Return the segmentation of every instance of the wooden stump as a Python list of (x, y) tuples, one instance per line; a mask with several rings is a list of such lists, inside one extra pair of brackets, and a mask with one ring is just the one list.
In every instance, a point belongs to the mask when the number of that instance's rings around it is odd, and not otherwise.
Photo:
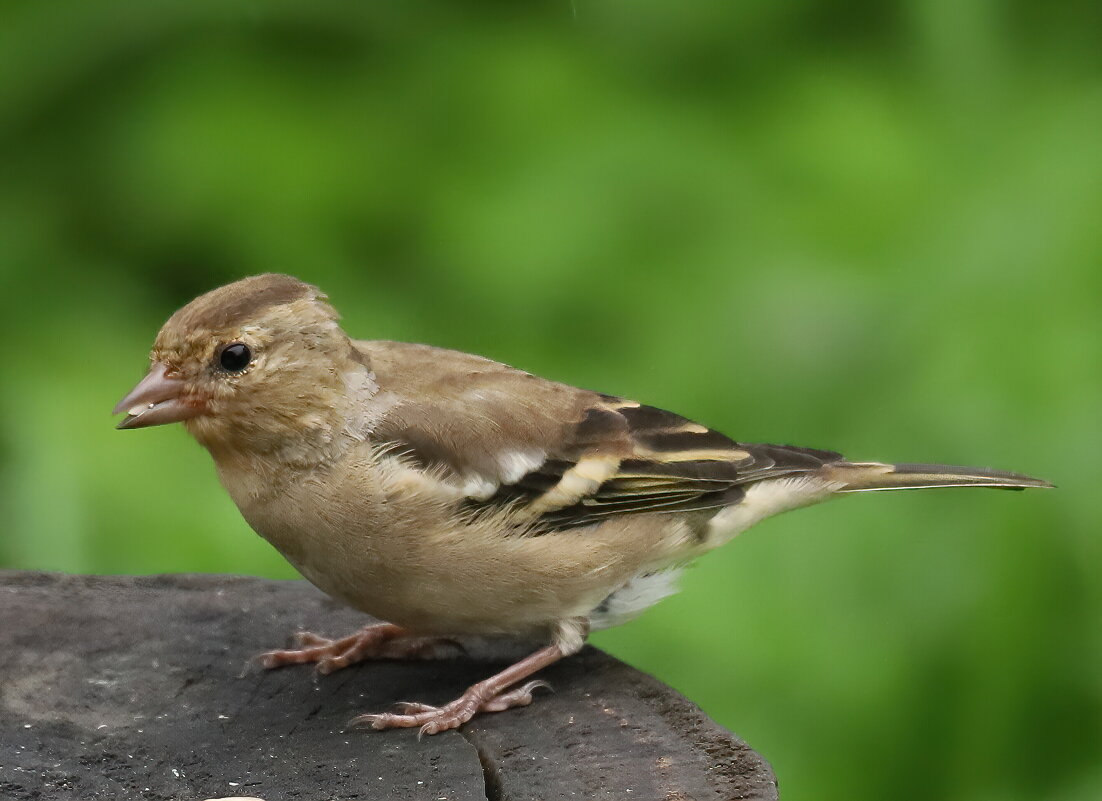
[(458, 731), (418, 739), (415, 731), (343, 731), (344, 724), (358, 712), (387, 710), (400, 699), (442, 703), (491, 672), (493, 665), (471, 660), (363, 663), (322, 678), (306, 666), (267, 671), (244, 667), (255, 653), (285, 644), (289, 633), (300, 628), (341, 636), (368, 622), (362, 615), (340, 607), (306, 583), (219, 576), (95, 577), (0, 571), (0, 798), (5, 801), (169, 799), (187, 801), (236, 796), (258, 797), (264, 801), (370, 799), (475, 800), (627, 799), (677, 801), (712, 799), (776, 799), (775, 779), (765, 760), (670, 688), (591, 647), (541, 674), (555, 688), (528, 707), (477, 718)]

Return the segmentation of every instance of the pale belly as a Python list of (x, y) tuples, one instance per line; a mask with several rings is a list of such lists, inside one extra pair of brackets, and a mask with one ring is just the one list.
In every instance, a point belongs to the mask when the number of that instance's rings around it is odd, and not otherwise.
[(340, 498), (355, 498), (352, 503), (324, 497), (324, 487), (314, 484), (287, 488), (258, 502), (237, 503), (251, 526), (277, 548), (312, 583), (330, 595), (373, 616), (425, 634), (523, 634), (547, 630), (565, 619), (593, 616), (596, 628), (622, 623), (672, 591), (669, 580), (644, 578), (673, 562), (692, 536), (668, 516), (636, 516), (590, 528), (548, 533), (540, 536), (518, 536), (500, 519), (488, 517), (460, 524), (447, 504), (403, 495), (400, 514), (387, 509), (393, 500), (377, 490), (355, 495), (340, 493)]

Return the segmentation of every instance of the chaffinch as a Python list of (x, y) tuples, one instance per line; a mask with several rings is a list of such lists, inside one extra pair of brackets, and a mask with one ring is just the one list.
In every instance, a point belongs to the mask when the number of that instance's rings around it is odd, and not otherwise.
[(458, 727), (477, 714), (531, 703), (535, 672), (581, 649), (589, 631), (626, 622), (671, 592), (679, 568), (769, 516), (843, 494), (876, 490), (961, 486), (1020, 489), (1052, 486), (1033, 477), (981, 468), (849, 461), (832, 451), (783, 445), (742, 443), (684, 417), (622, 398), (557, 383), (479, 356), (424, 345), (349, 339), (321, 291), (290, 276), (265, 273), (215, 289), (175, 312), (156, 337), (149, 372), (114, 410), (127, 413), (119, 429), (180, 422), (213, 456), (220, 479), (248, 523), (319, 589), (383, 621), (337, 641), (299, 632), (296, 647), (261, 654), (263, 667), (313, 662), (323, 674), (365, 659), (433, 657), (451, 651), (449, 638), (466, 635), (522, 635), (543, 638), (545, 646), (440, 707), (409, 703), (396, 712), (362, 715), (352, 722), (377, 728), (416, 727), (427, 734)]

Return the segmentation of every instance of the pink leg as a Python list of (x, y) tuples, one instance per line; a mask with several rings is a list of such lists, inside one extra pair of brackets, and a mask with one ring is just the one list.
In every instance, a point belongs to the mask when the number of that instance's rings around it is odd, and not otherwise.
[(454, 641), (441, 638), (414, 637), (400, 627), (392, 624), (383, 623), (366, 626), (354, 634), (335, 640), (325, 638), (309, 632), (299, 632), (294, 636), (295, 648), (275, 650), (258, 655), (262, 668), (271, 669), (287, 665), (316, 663), (318, 673), (327, 674), (367, 659), (429, 659), (441, 657), (445, 651), (462, 651), (461, 646)]
[(420, 727), (420, 734), (433, 734), (460, 726), (481, 712), (495, 712), (532, 703), (533, 689), (549, 686), (541, 681), (532, 681), (511, 690), (513, 685), (563, 657), (564, 653), (558, 644), (543, 648), (486, 680), (472, 686), (458, 698), (440, 707), (414, 703), (402, 704), (402, 713), (382, 713), (361, 715), (351, 721), (349, 726), (366, 725), (379, 730), (400, 727)]

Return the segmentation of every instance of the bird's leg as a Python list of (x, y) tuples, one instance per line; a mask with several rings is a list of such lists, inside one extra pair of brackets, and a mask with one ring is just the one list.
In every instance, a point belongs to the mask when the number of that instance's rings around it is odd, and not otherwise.
[(416, 703), (404, 703), (402, 713), (382, 713), (361, 715), (349, 722), (350, 726), (366, 725), (378, 730), (400, 727), (420, 727), (420, 734), (433, 734), (458, 727), (480, 713), (502, 711), (514, 707), (532, 703), (532, 691), (538, 687), (548, 687), (546, 683), (538, 680), (510, 689), (514, 685), (541, 669), (556, 662), (568, 653), (560, 644), (554, 644), (541, 649), (495, 675), (470, 687), (458, 698), (440, 707)]
[(318, 673), (327, 674), (366, 659), (433, 659), (463, 651), (458, 642), (444, 638), (416, 637), (397, 625), (386, 623), (367, 625), (353, 634), (339, 639), (328, 639), (307, 631), (294, 634), (294, 648), (269, 651), (258, 656), (259, 664), (266, 669), (296, 664), (315, 663)]

